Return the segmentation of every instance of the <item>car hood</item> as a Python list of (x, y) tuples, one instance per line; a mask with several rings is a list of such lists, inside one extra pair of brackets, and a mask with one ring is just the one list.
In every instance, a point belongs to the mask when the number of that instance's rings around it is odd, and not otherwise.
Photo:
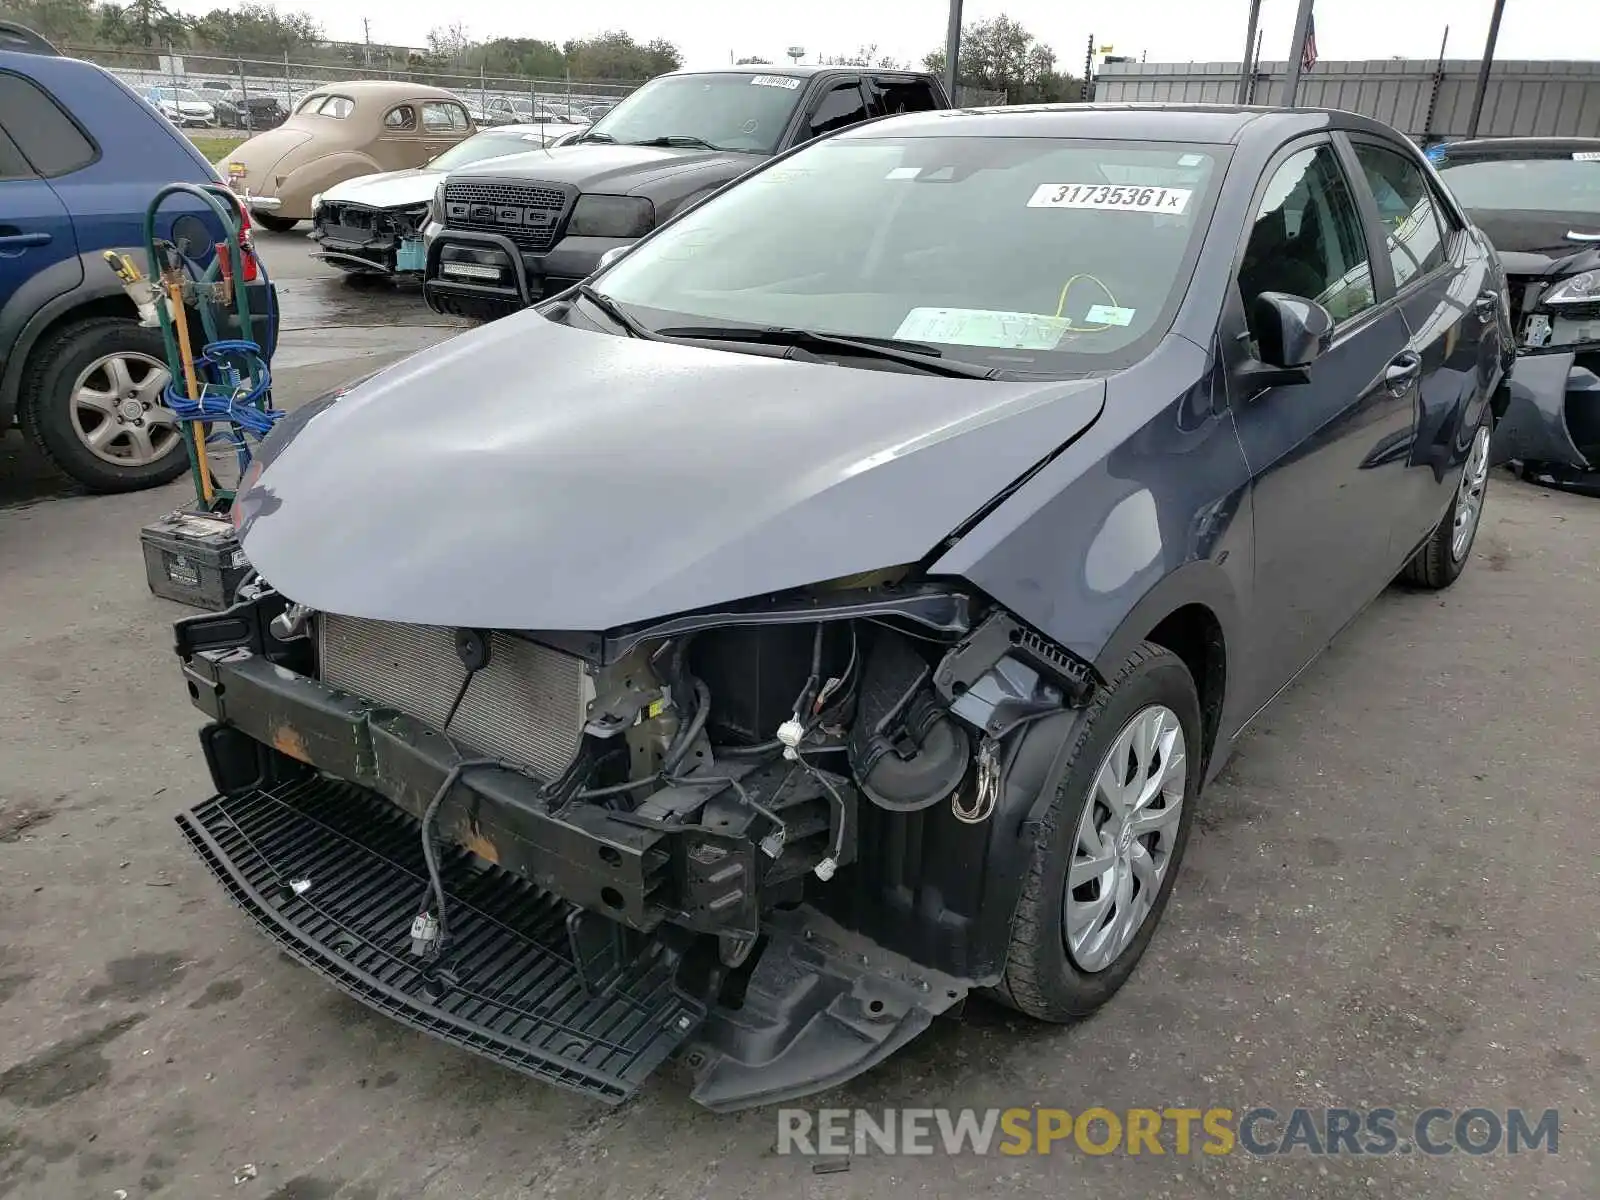
[(967, 380), (797, 361), (634, 339), (564, 326), (528, 311), (464, 334), (292, 414), (260, 449), (261, 476), (235, 501), (244, 551), (261, 576), (294, 600), (328, 612), (414, 623), (549, 630), (601, 630), (921, 559), (991, 499), (1097, 420), (1105, 398), (1103, 379), (1026, 383)]
[(672, 174), (697, 170), (729, 181), (760, 163), (763, 157), (752, 154), (678, 148), (580, 143), (514, 155), (452, 173), (451, 179), (478, 175), (544, 181), (574, 185), (582, 192), (621, 194), (649, 185)]
[(1518, 275), (1564, 274), (1570, 271), (1591, 269), (1600, 263), (1600, 254), (1593, 243), (1574, 242), (1567, 237), (1569, 231), (1600, 232), (1600, 213), (1588, 218), (1558, 212), (1472, 209), (1468, 214), (1499, 253), (1508, 273)]
[(324, 202), (356, 203), (377, 208), (420, 206), (430, 202), (442, 173), (424, 167), (364, 175), (341, 183), (323, 193)]

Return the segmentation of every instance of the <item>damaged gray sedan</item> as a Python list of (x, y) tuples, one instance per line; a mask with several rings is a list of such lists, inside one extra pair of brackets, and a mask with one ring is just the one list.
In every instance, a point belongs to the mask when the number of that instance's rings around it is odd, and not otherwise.
[[(652, 233), (583, 285), (311, 403), (281, 423), (242, 485), (233, 513), (258, 578), (231, 611), (181, 621), (176, 641), (217, 793), (179, 817), (184, 833), (230, 895), (277, 944), (335, 985), (398, 1020), (545, 1081), (616, 1103), (676, 1056), (701, 1104), (724, 1111), (809, 1094), (869, 1069), (979, 992), (1049, 1023), (1091, 1014), (1128, 980), (1168, 907), (1200, 795), (1251, 720), (1398, 573), (1420, 588), (1448, 587), (1467, 564), (1486, 493), (1488, 447), (1507, 334), (1493, 255), (1402, 136), (1349, 113), (1093, 108), (914, 114), (861, 125), (781, 157)], [(1372, 190), (1378, 177), (1447, 233), (1424, 248), (1385, 226)]]
[(1496, 436), (1495, 461), (1518, 461), (1525, 478), (1600, 496), (1600, 138), (1495, 138), (1446, 143), (1428, 151), (1442, 178), (1498, 250), (1508, 276), (1510, 307), (1518, 354), (1504, 417)]

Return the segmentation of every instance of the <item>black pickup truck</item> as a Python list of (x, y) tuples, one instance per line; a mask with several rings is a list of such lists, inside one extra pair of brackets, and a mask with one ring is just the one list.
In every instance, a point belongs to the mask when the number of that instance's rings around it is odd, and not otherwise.
[(743, 69), (675, 72), (650, 80), (569, 145), (530, 153), (449, 174), (437, 189), (423, 234), (427, 248), (424, 290), (429, 307), (442, 313), (486, 320), (506, 315), (566, 289), (593, 272), (607, 251), (627, 246), (669, 218), (776, 154), (825, 134), (879, 116), (951, 107), (938, 78), (921, 73), (860, 68), (766, 65)]

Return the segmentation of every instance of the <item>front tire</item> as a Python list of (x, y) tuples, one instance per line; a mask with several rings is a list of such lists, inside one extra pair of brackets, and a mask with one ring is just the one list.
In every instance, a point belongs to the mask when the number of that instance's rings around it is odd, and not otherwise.
[(1000, 999), (1029, 1016), (1058, 1024), (1087, 1016), (1109, 1000), (1127, 980), (1149, 943), (1170, 896), (1189, 836), (1200, 785), (1203, 752), (1200, 706), (1195, 683), (1183, 661), (1161, 646), (1145, 643), (1135, 650), (1074, 726), (1073, 745), (1040, 826), (1015, 918)]
[(299, 222), (298, 219), (285, 218), (261, 212), (251, 209), (251, 221), (269, 232), (278, 233), (287, 233), (292, 231)]
[(104, 493), (125, 492), (163, 485), (185, 472), (188, 462), (182, 427), (163, 400), (170, 377), (161, 333), (125, 317), (87, 319), (63, 328), (35, 351), (24, 384), (21, 421), (33, 440), (58, 469), (92, 491)]
[(1429, 590), (1441, 590), (1453, 584), (1466, 567), (1481, 519), (1489, 477), (1489, 456), (1492, 433), (1492, 421), (1487, 417), (1475, 434), (1452, 504), (1426, 543), (1402, 570), (1400, 578), (1403, 583)]

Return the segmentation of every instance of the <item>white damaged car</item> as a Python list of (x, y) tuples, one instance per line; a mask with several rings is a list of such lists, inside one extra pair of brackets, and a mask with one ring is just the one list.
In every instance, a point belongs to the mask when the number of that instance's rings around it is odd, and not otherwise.
[(353, 274), (392, 275), (421, 274), (426, 259), (421, 232), (440, 177), (452, 170), (493, 159), (561, 144), (582, 133), (585, 127), (515, 124), (489, 128), (457, 144), (420, 167), (366, 175), (348, 180), (312, 198), (312, 240), (318, 244), (313, 256)]

